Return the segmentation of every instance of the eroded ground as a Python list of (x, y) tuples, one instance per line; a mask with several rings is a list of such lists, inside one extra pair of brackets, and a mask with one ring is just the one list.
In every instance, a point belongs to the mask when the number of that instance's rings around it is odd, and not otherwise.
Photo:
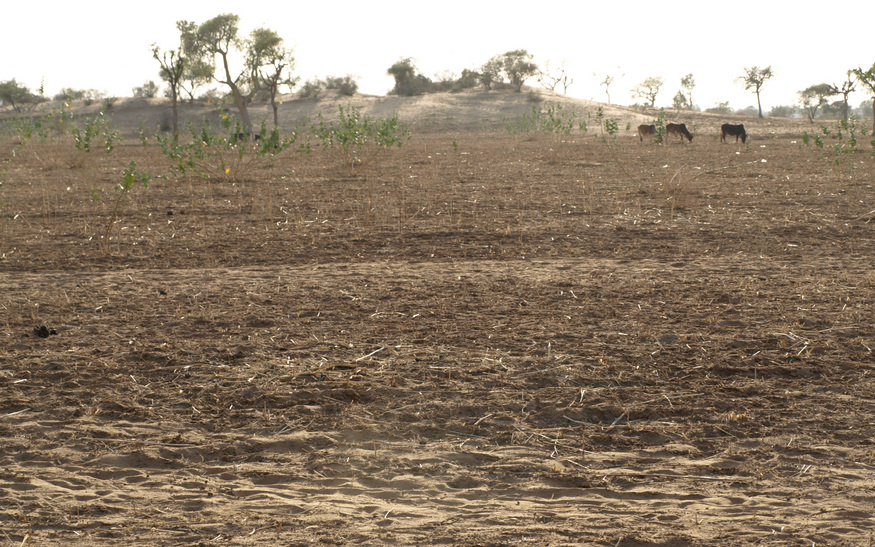
[[(831, 150), (803, 146), (794, 129), (772, 135), (762, 129), (747, 145), (721, 144), (702, 126), (693, 144), (654, 146), (624, 131), (610, 149), (591, 133), (562, 144), (543, 135), (430, 131), (377, 160), (358, 177), (347, 176), (330, 153), (284, 154), (234, 181), (157, 178), (129, 194), (108, 246), (104, 237), (121, 169), (133, 158), (142, 172), (167, 173), (167, 163), (157, 150), (128, 140), (110, 157), (89, 158), (79, 168), (22, 151), (5, 172), (0, 283), (0, 532), (9, 544), (461, 544), (740, 545), (867, 545), (875, 528), (875, 402), (873, 314), (873, 157), (863, 152), (835, 164)], [(43, 338), (33, 327), (55, 330)]]

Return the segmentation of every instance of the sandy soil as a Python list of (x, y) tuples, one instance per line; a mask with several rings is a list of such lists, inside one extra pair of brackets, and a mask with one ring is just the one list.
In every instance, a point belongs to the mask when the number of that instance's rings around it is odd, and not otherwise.
[[(12, 545), (426, 544), (653, 545), (869, 545), (875, 529), (875, 400), (873, 310), (875, 295), (872, 154), (835, 156), (834, 151), (801, 144), (807, 121), (743, 120), (752, 136), (747, 145), (717, 142), (718, 117), (681, 115), (696, 136), (692, 143), (644, 144), (623, 122), (616, 140), (601, 141), (593, 125), (562, 142), (543, 133), (510, 133), (501, 127), (532, 105), (520, 96), (482, 97), (421, 97), (401, 111), (414, 129), (412, 140), (349, 177), (331, 152), (286, 153), (246, 169), (236, 180), (184, 178), (173, 175), (157, 147), (129, 138), (110, 155), (76, 157), (70, 146), (22, 148), (0, 174), (0, 497), (0, 542)], [(105, 240), (121, 171), (132, 160), (155, 179), (133, 190)], [(649, 116), (616, 109), (632, 128)], [(362, 98), (369, 110), (390, 100)], [(14, 140), (5, 139), (2, 158), (10, 158)], [(492, 105), (479, 118), (477, 101)]]

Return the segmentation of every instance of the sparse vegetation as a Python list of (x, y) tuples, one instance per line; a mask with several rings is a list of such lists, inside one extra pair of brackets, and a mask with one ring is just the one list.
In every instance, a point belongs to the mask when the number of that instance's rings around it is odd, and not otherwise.
[(358, 90), (358, 84), (352, 76), (348, 75), (343, 77), (329, 76), (323, 80), (313, 79), (306, 81), (301, 87), (298, 93), (301, 98), (318, 98), (324, 90), (335, 90), (344, 96), (350, 97), (356, 94)]
[(658, 112), (657, 118), (652, 122), (656, 129), (654, 137), (655, 144), (661, 144), (664, 142), (666, 133), (665, 124), (666, 126), (666, 113), (664, 108), (660, 108)]
[(513, 134), (524, 132), (537, 131), (544, 133), (550, 137), (551, 146), (549, 150), (551, 161), (557, 161), (563, 157), (568, 149), (569, 142), (574, 129), (578, 128), (585, 134), (587, 125), (584, 120), (580, 119), (578, 113), (571, 109), (565, 108), (559, 103), (547, 105), (546, 109), (537, 105), (532, 105), (530, 112), (524, 113), (520, 119), (511, 121), (506, 124), (506, 129)]
[(156, 97), (159, 89), (158, 85), (152, 80), (147, 80), (143, 85), (132, 88), (132, 96), (135, 98), (152, 98)]
[[(850, 115), (848, 119), (840, 118), (831, 126), (821, 122), (818, 132), (810, 133), (805, 131), (802, 136), (803, 144), (807, 146), (812, 143), (818, 148), (823, 149), (827, 143), (832, 143), (832, 148), (834, 152), (833, 161), (838, 173), (843, 176), (850, 175), (857, 169), (857, 161), (853, 156), (864, 151), (863, 143), (870, 134), (868, 127), (859, 123), (859, 118), (855, 115)], [(868, 141), (871, 153), (875, 154), (875, 137)]]
[(563, 94), (567, 94), (568, 87), (573, 83), (573, 79), (567, 73), (564, 62), (555, 68), (550, 68), (550, 61), (547, 60), (543, 69), (539, 69), (537, 77), (539, 83), (544, 87), (552, 91), (556, 91), (556, 88), (561, 85)]
[(763, 86), (766, 82), (774, 76), (771, 66), (761, 69), (756, 66), (748, 68), (744, 68), (744, 74), (736, 79), (743, 84), (745, 90), (753, 90), (757, 98), (757, 110), (759, 118), (763, 118), (760, 93)]
[[(610, 88), (611, 84), (615, 81), (615, 74), (605, 74), (599, 85), (604, 86), (608, 104), (611, 105)], [(595, 72), (592, 76), (596, 76)], [(619, 73), (619, 66), (617, 70)], [(625, 76), (622, 73), (621, 76)]]
[(342, 95), (349, 97), (355, 95), (358, 90), (358, 84), (354, 78), (350, 75), (341, 77), (333, 76), (326, 77), (325, 82), (325, 89), (336, 90)]
[(796, 112), (796, 107), (793, 105), (776, 105), (771, 108), (769, 112), (769, 117), (787, 117), (787, 118), (795, 116)]
[(137, 172), (136, 161), (131, 161), (129, 165), (122, 171), (122, 179), (115, 188), (117, 192), (117, 196), (113, 203), (113, 207), (107, 224), (106, 229), (100, 242), (101, 247), (106, 254), (110, 254), (110, 243), (113, 229), (117, 221), (123, 217), (124, 209), (124, 200), (137, 182), (141, 183), (144, 187), (148, 187), (148, 183), (151, 178), (148, 174)]
[(168, 92), (171, 99), (171, 117), (169, 127), (175, 140), (178, 136), (179, 131), (178, 120), (178, 104), (184, 76), (185, 76), (188, 64), (188, 60), (182, 56), (181, 52), (174, 50), (166, 51), (162, 53), (157, 45), (153, 45), (152, 51), (153, 57), (160, 64), (160, 69), (159, 73), (161, 77), (168, 85)]
[[(289, 51), (283, 47), (283, 40), (275, 31), (264, 28), (258, 28), (252, 31), (247, 39), (241, 39), (238, 34), (239, 16), (225, 13), (217, 16), (199, 25), (185, 21), (179, 21), (178, 26), (182, 34), (182, 57), (191, 59), (195, 66), (205, 66), (211, 63), (215, 68), (213, 75), (215, 81), (227, 87), (230, 92), (243, 124), (249, 133), (253, 133), (253, 126), (248, 107), (250, 101), (260, 89), (262, 84), (261, 71), (263, 67), (271, 67), (275, 69), (280, 66), (279, 75), (288, 63)], [(243, 57), (243, 67), (232, 73), (231, 67), (235, 57)]]
[(829, 103), (827, 98), (834, 94), (832, 87), (828, 84), (823, 83), (810, 86), (798, 93), (801, 106), (805, 109), (809, 121), (813, 124), (818, 109)]
[(112, 153), (119, 139), (118, 131), (111, 126), (111, 122), (104, 109), (99, 112), (96, 116), (83, 118), (81, 126), (74, 125), (70, 129), (70, 133), (73, 138), (74, 146), (79, 153), (81, 158), (83, 154), (87, 154), (91, 152), (93, 142), (98, 142), (100, 146), (107, 154)]
[(14, 79), (6, 81), (0, 82), (0, 106), (9, 105), (15, 110), (20, 110), (26, 105), (34, 103), (39, 101), (40, 97), (30, 91), (28, 87), (19, 83)]
[(501, 85), (508, 86), (519, 93), (527, 79), (540, 73), (542, 84), (548, 83), (554, 87), (562, 83), (565, 89), (573, 82), (562, 68), (558, 74), (549, 76), (538, 68), (531, 60), (533, 56), (525, 50), (514, 50), (492, 57), (476, 71), (464, 69), (459, 77), (448, 71), (439, 74), (436, 81), (422, 74), (411, 57), (403, 58), (389, 67), (386, 73), (394, 78), (395, 84), (389, 95), (409, 96), (449, 91), (458, 91), (475, 87), (480, 83), (487, 91)]
[(297, 142), (299, 132), (295, 131), (285, 136), (281, 135), (277, 125), (268, 131), (265, 120), (261, 124), (261, 132), (249, 134), (242, 120), (222, 111), (219, 127), (205, 120), (199, 127), (189, 123), (190, 140), (183, 142), (161, 133), (156, 134), (156, 140), (163, 154), (171, 163), (171, 168), (186, 177), (193, 175), (203, 178), (218, 178), (222, 180), (239, 181), (259, 162), (266, 160), (287, 149)]
[(840, 87), (834, 84), (830, 86), (832, 91), (833, 95), (841, 95), (842, 97), (840, 104), (841, 115), (844, 120), (847, 120), (850, 113), (848, 101), (849, 94), (855, 90), (857, 81), (854, 71), (850, 70), (846, 74), (846, 78)]
[(304, 82), (300, 87), (298, 91), (298, 95), (300, 98), (311, 99), (315, 99), (320, 96), (325, 88), (325, 85), (323, 81), (316, 79), (312, 79)]
[(21, 150), (30, 154), (45, 168), (82, 167), (96, 142), (107, 154), (112, 153), (120, 139), (117, 130), (112, 127), (111, 120), (104, 109), (94, 116), (87, 116), (77, 120), (73, 113), (69, 104), (65, 103), (58, 107), (52, 108), (35, 117), (16, 119), (15, 128)]
[(56, 101), (68, 102), (77, 101), (82, 101), (86, 106), (90, 106), (95, 102), (102, 100), (106, 97), (105, 93), (92, 89), (86, 89), (63, 88), (52, 98)]
[[(5, 232), (0, 224), (0, 382), (6, 395), (1, 427), (23, 433), (2, 436), (7, 543), (116, 542), (126, 534), (143, 543), (349, 544), (373, 541), (499, 544), (557, 542), (698, 544), (828, 543), (834, 538), (864, 546), (871, 533), (869, 480), (872, 373), (871, 307), (875, 294), (871, 265), (871, 157), (861, 128), (828, 126), (825, 150), (792, 143), (810, 124), (803, 119), (743, 120), (755, 140), (751, 147), (718, 144), (715, 132), (724, 117), (685, 112), (682, 121), (699, 130), (694, 145), (654, 146), (624, 132), (658, 113), (586, 104), (537, 89), (526, 95), (474, 93), (408, 100), (356, 97), (361, 116), (381, 117), (388, 102), (417, 129), (413, 139), (380, 154), (352, 179), (336, 145), (306, 156), (268, 156), (234, 180), (210, 164), (210, 179), (162, 177), (168, 165), (152, 136), (106, 155), (91, 141), (93, 169), (49, 170), (23, 150), (0, 177)], [(261, 147), (235, 114), (222, 121), (208, 105), (181, 105), (182, 143), (219, 149), (222, 137)], [(288, 101), (280, 106), (281, 124), (318, 110), (338, 126), (336, 93), (328, 101)], [(126, 137), (137, 130), (142, 101), (130, 101), (111, 112)], [(501, 120), (533, 110), (533, 135), (507, 134)], [(834, 144), (853, 141), (858, 153), (840, 152), (858, 168), (833, 167)], [(519, 492), (531, 499), (536, 518), (520, 518)], [(580, 511), (610, 494), (612, 511)], [(251, 115), (270, 126), (270, 107), (260, 103)], [(564, 139), (561, 161), (548, 161), (557, 139)], [(218, 141), (200, 138), (204, 116)], [(276, 499), (287, 507), (259, 509), (260, 499)], [(77, 155), (71, 133), (56, 145)], [(727, 483), (742, 502), (726, 504)], [(238, 150), (221, 150), (227, 169)], [(817, 464), (836, 461), (841, 474)], [(339, 500), (353, 488), (354, 504)], [(161, 511), (143, 510), (144, 499)]]
[(712, 107), (705, 109), (705, 112), (709, 113), (724, 114), (732, 114), (732, 109), (729, 105), (729, 101), (724, 101), (726, 102), (721, 102)]
[(431, 83), (430, 79), (421, 74), (413, 59), (409, 58), (402, 58), (387, 69), (387, 74), (393, 77), (395, 81), (395, 85), (389, 93), (394, 95), (405, 96), (419, 95), (427, 92)]
[(506, 52), (493, 58), (490, 62), (496, 67), (500, 67), (500, 72), (517, 92), (520, 92), (525, 81), (538, 73), (538, 66), (531, 60), (533, 56), (523, 49)]
[(656, 99), (664, 83), (663, 79), (660, 77), (648, 77), (643, 81), (634, 89), (632, 91), (633, 98), (639, 98), (645, 100), (651, 108), (655, 106)]
[(399, 121), (397, 113), (391, 117), (374, 120), (364, 114), (356, 107), (347, 104), (347, 107), (339, 106), (339, 112), (337, 121), (326, 121), (322, 115), (318, 114), (318, 120), (311, 128), (316, 137), (322, 142), (323, 149), (336, 151), (348, 175), (355, 176), (365, 169), (380, 152), (395, 147), (401, 147), (410, 136), (409, 128)]
[(856, 77), (860, 83), (864, 85), (871, 96), (872, 100), (872, 111), (873, 127), (872, 132), (875, 136), (875, 63), (870, 68), (864, 71), (862, 68), (858, 68), (852, 69), (852, 72)]
[(692, 92), (696, 85), (696, 83), (692, 73), (691, 73), (684, 76), (681, 80), (681, 91), (686, 92), (685, 96), (687, 108), (691, 110), (695, 108), (695, 105), (693, 101)]

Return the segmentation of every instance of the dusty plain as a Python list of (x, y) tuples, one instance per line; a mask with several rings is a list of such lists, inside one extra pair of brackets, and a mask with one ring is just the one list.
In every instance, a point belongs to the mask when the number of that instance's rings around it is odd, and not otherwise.
[[(408, 142), (373, 159), (357, 176), (349, 176), (331, 150), (288, 151), (244, 169), (235, 177), (180, 177), (152, 141), (146, 147), (135, 137), (139, 120), (155, 121), (167, 104), (119, 104), (110, 112), (126, 138), (113, 152), (77, 157), (72, 145), (16, 147), (14, 134), (2, 137), (0, 248), (0, 545), (212, 545), (399, 544), (693, 546), (720, 545), (872, 545), (875, 528), (875, 243), (873, 158), (867, 138), (859, 153), (837, 156), (830, 140), (823, 149), (802, 143), (802, 131), (817, 129), (804, 120), (761, 120), (669, 112), (669, 121), (684, 121), (696, 136), (691, 144), (640, 142), (633, 129), (653, 115), (602, 106), (620, 124), (616, 138), (601, 139), (594, 103), (564, 100), (589, 126), (562, 139), (539, 131), (509, 132), (508, 123), (558, 97), (533, 92), (450, 94), (409, 99), (358, 97), (350, 102), (377, 118), (397, 111), (413, 132)], [(134, 187), (105, 239), (121, 173), (131, 160), (153, 179)], [(319, 109), (331, 116), (345, 99), (286, 102), (281, 111), (284, 130)], [(718, 142), (718, 126), (725, 121), (746, 123), (748, 144)], [(184, 117), (218, 116), (214, 107), (184, 108)]]

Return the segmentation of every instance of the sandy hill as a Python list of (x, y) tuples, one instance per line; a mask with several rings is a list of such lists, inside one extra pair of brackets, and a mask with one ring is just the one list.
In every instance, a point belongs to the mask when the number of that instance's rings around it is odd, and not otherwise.
[[(512, 122), (532, 112), (533, 107), (544, 109), (560, 104), (563, 111), (574, 111), (579, 119), (586, 119), (588, 127), (595, 127), (594, 117), (600, 107), (606, 117), (616, 120), (621, 130), (630, 127), (632, 131), (641, 123), (649, 123), (657, 117), (656, 109), (645, 110), (573, 98), (538, 88), (524, 88), (523, 92), (471, 90), (453, 93), (438, 93), (410, 97), (357, 95), (350, 97), (330, 92), (316, 99), (302, 99), (293, 94), (282, 96), (279, 108), (280, 127), (286, 132), (313, 119), (320, 113), (328, 119), (336, 119), (339, 106), (353, 105), (367, 115), (378, 118), (390, 116), (395, 113), (415, 131), (448, 131), (503, 130)], [(724, 122), (745, 123), (749, 129), (761, 134), (799, 134), (808, 121), (774, 118), (762, 120), (740, 116), (666, 110), (666, 120), (687, 123), (694, 132), (715, 133)], [(141, 126), (151, 131), (162, 124), (167, 125), (170, 118), (170, 99), (119, 98), (111, 106), (114, 125), (126, 136), (134, 136)], [(217, 121), (223, 108), (233, 114), (237, 113), (234, 106), (184, 102), (179, 104), (180, 125), (184, 126), (189, 120), (198, 125), (204, 119)], [(263, 118), (270, 124), (273, 115), (268, 103), (252, 103), (249, 114), (257, 127)], [(73, 113), (78, 116), (96, 115), (102, 108), (101, 104), (86, 105), (74, 102)], [(0, 110), (0, 117), (9, 118), (15, 114), (8, 109)], [(49, 102), (39, 108), (51, 108), (59, 105)]]

